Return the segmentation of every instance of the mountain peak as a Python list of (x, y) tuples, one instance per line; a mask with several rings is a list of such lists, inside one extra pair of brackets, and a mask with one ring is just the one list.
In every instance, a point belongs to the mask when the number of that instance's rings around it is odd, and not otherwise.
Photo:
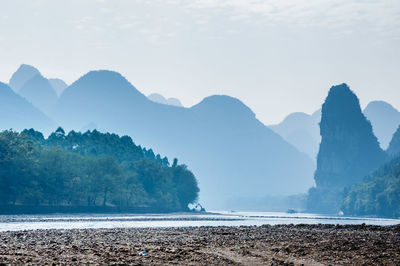
[(287, 122), (288, 123), (299, 122), (301, 123), (309, 120), (311, 116), (303, 112), (295, 112), (286, 116), (282, 122), (283, 123)]
[(49, 81), (41, 75), (39, 73), (26, 82), (24, 84), (19, 90), (19, 94), (28, 100), (36, 107), (46, 114), (49, 114), (57, 100), (57, 95), (54, 89), (51, 85)]
[(398, 110), (391, 105), (390, 103), (381, 100), (379, 101), (372, 101), (368, 104), (364, 110), (364, 112), (368, 112), (371, 109), (378, 109), (387, 111), (394, 112), (398, 113)]
[(375, 135), (379, 138), (380, 144), (383, 149), (387, 148), (391, 140), (394, 133), (400, 124), (400, 112), (396, 109), (390, 104), (384, 101), (371, 101), (364, 110), (365, 116), (371, 121)]
[[(97, 122), (92, 118), (96, 116), (93, 112), (101, 113), (104, 116), (111, 116), (118, 117), (123, 113), (134, 108), (138, 108), (150, 102), (145, 95), (140, 92), (124, 77), (118, 72), (106, 70), (96, 70), (87, 73), (74, 82), (63, 91), (57, 103), (54, 113), (61, 118), (66, 125), (73, 124), (79, 128), (81, 128), (91, 122)], [(90, 112), (83, 110), (91, 110)], [(73, 112), (76, 116), (74, 118)]]
[(209, 113), (219, 114), (238, 118), (239, 117), (256, 117), (253, 111), (241, 101), (238, 99), (230, 96), (224, 95), (213, 95), (203, 99), (201, 102), (190, 108), (199, 112), (205, 111)]
[(314, 176), (317, 186), (309, 193), (309, 204), (308, 208), (313, 211), (323, 211), (336, 212), (338, 207), (337, 202), (331, 199), (340, 197), (340, 189), (360, 181), (372, 170), (381, 164), (386, 159), (386, 155), (383, 150), (379, 147), (379, 143), (373, 133), (371, 124), (366, 118), (361, 111), (358, 98), (345, 83), (331, 88), (325, 101), (322, 107), (322, 116), (320, 124), (320, 131), (322, 139), (317, 159), (317, 169)]
[(22, 64), (12, 76), (9, 82), (10, 87), (15, 91), (19, 91), (26, 82), (35, 76), (40, 74), (39, 70), (34, 67), (30, 65), (24, 64)]
[(354, 121), (360, 121), (365, 119), (361, 109), (358, 97), (355, 94), (347, 85), (348, 84), (344, 83), (343, 84), (332, 86), (329, 91), (328, 95), (322, 107), (322, 116), (325, 120), (332, 121), (337, 121), (341, 120), (343, 123), (337, 124), (339, 125), (347, 126), (346, 123), (351, 123)]
[(31, 65), (25, 64), (21, 64), (19, 68), (17, 69), (17, 73), (18, 71), (27, 72), (31, 72), (36, 74), (40, 74), (39, 70), (35, 67)]
[(147, 97), (140, 92), (123, 76), (118, 72), (107, 70), (96, 70), (88, 72), (64, 90), (60, 97), (61, 100), (71, 97), (75, 100), (83, 96), (87, 101), (92, 97), (97, 98), (101, 98), (104, 100), (108, 100), (112, 101), (114, 99), (115, 103), (122, 101), (124, 102), (128, 100), (137, 99), (143, 100), (144, 97), (146, 101), (148, 101)]
[(318, 147), (320, 140), (319, 129), (317, 119), (315, 115), (317, 111), (311, 115), (307, 114), (303, 112), (298, 112), (292, 113), (285, 117), (281, 123), (269, 126), (271, 129), (280, 135), (299, 150), (307, 154), (312, 158), (315, 159), (318, 151)]
[(109, 82), (116, 82), (114, 81), (128, 83), (133, 87), (129, 82), (123, 75), (118, 72), (110, 70), (91, 70), (80, 78), (78, 81), (81, 80), (99, 80)]
[(358, 102), (358, 99), (354, 92), (352, 91), (346, 83), (342, 83), (342, 84), (332, 86), (329, 91), (328, 96), (326, 99), (326, 102), (330, 100), (337, 99), (335, 98), (342, 97), (340, 98), (351, 100), (355, 102)]
[(101, 70), (92, 70), (82, 76), (84, 77), (98, 77), (117, 78), (121, 78), (125, 79), (120, 73), (115, 71), (109, 70), (99, 69)]
[(160, 103), (163, 104), (170, 105), (174, 106), (181, 107), (183, 106), (179, 99), (175, 98), (166, 98), (162, 95), (158, 93), (152, 93), (147, 96), (147, 98), (154, 102)]

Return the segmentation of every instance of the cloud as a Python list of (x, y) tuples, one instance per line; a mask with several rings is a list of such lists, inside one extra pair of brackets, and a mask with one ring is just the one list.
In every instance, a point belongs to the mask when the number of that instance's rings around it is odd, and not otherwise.
[(344, 32), (348, 32), (350, 28), (358, 29), (361, 28), (390, 37), (398, 38), (400, 35), (400, 1), (396, 0), (287, 0), (187, 0), (182, 0), (179, 4), (195, 12), (202, 10), (223, 10), (227, 12), (232, 20), (249, 20), (249, 18), (258, 18), (258, 23), (269, 25), (283, 24), (290, 25), (297, 27), (313, 27), (340, 30)]

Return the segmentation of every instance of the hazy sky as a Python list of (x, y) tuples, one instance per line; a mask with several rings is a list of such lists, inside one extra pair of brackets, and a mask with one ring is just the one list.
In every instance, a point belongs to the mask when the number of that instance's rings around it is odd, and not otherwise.
[(175, 0), (64, 0), (0, 0), (0, 81), (8, 81), (11, 75), (21, 63), (34, 64), (46, 77), (59, 77), (70, 83), (91, 69), (108, 69), (118, 71), (145, 94), (157, 92), (167, 97), (178, 97), (186, 107), (195, 104), (204, 97), (213, 94), (226, 94), (239, 98), (255, 112), (260, 120), (267, 124), (277, 122), (293, 111), (311, 112), (320, 107), (331, 85), (346, 82), (358, 95), (363, 105), (374, 99), (386, 100), (400, 110), (400, 0)]

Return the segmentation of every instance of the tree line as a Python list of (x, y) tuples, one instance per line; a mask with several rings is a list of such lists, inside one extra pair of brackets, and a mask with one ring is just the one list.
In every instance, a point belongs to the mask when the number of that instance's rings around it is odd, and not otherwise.
[(155, 155), (153, 151), (137, 146), (130, 137), (107, 133), (102, 133), (96, 130), (88, 131), (84, 133), (72, 131), (66, 134), (62, 128), (59, 128), (46, 139), (41, 132), (32, 129), (26, 130), (19, 133), (11, 130), (0, 132), (0, 205), (61, 206), (115, 206), (124, 208), (139, 207), (170, 211), (188, 210), (188, 204), (197, 202), (199, 190), (196, 178), (186, 165), (179, 165), (176, 158), (171, 166), (167, 157), (162, 158), (159, 154)]

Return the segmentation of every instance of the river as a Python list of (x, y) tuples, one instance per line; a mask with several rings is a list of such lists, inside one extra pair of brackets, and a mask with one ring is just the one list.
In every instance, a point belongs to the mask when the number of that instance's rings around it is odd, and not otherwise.
[(141, 228), (174, 227), (209, 226), (258, 226), (266, 224), (272, 225), (281, 224), (354, 224), (389, 225), (400, 224), (400, 219), (366, 218), (335, 216), (327, 216), (303, 213), (297, 213), (291, 214), (280, 212), (240, 212), (216, 211), (214, 212), (200, 214), (184, 213), (162, 214), (62, 214), (40, 215), (0, 215), (0, 231), (36, 230), (37, 229), (86, 229), (90, 228), (94, 229), (101, 228)]

